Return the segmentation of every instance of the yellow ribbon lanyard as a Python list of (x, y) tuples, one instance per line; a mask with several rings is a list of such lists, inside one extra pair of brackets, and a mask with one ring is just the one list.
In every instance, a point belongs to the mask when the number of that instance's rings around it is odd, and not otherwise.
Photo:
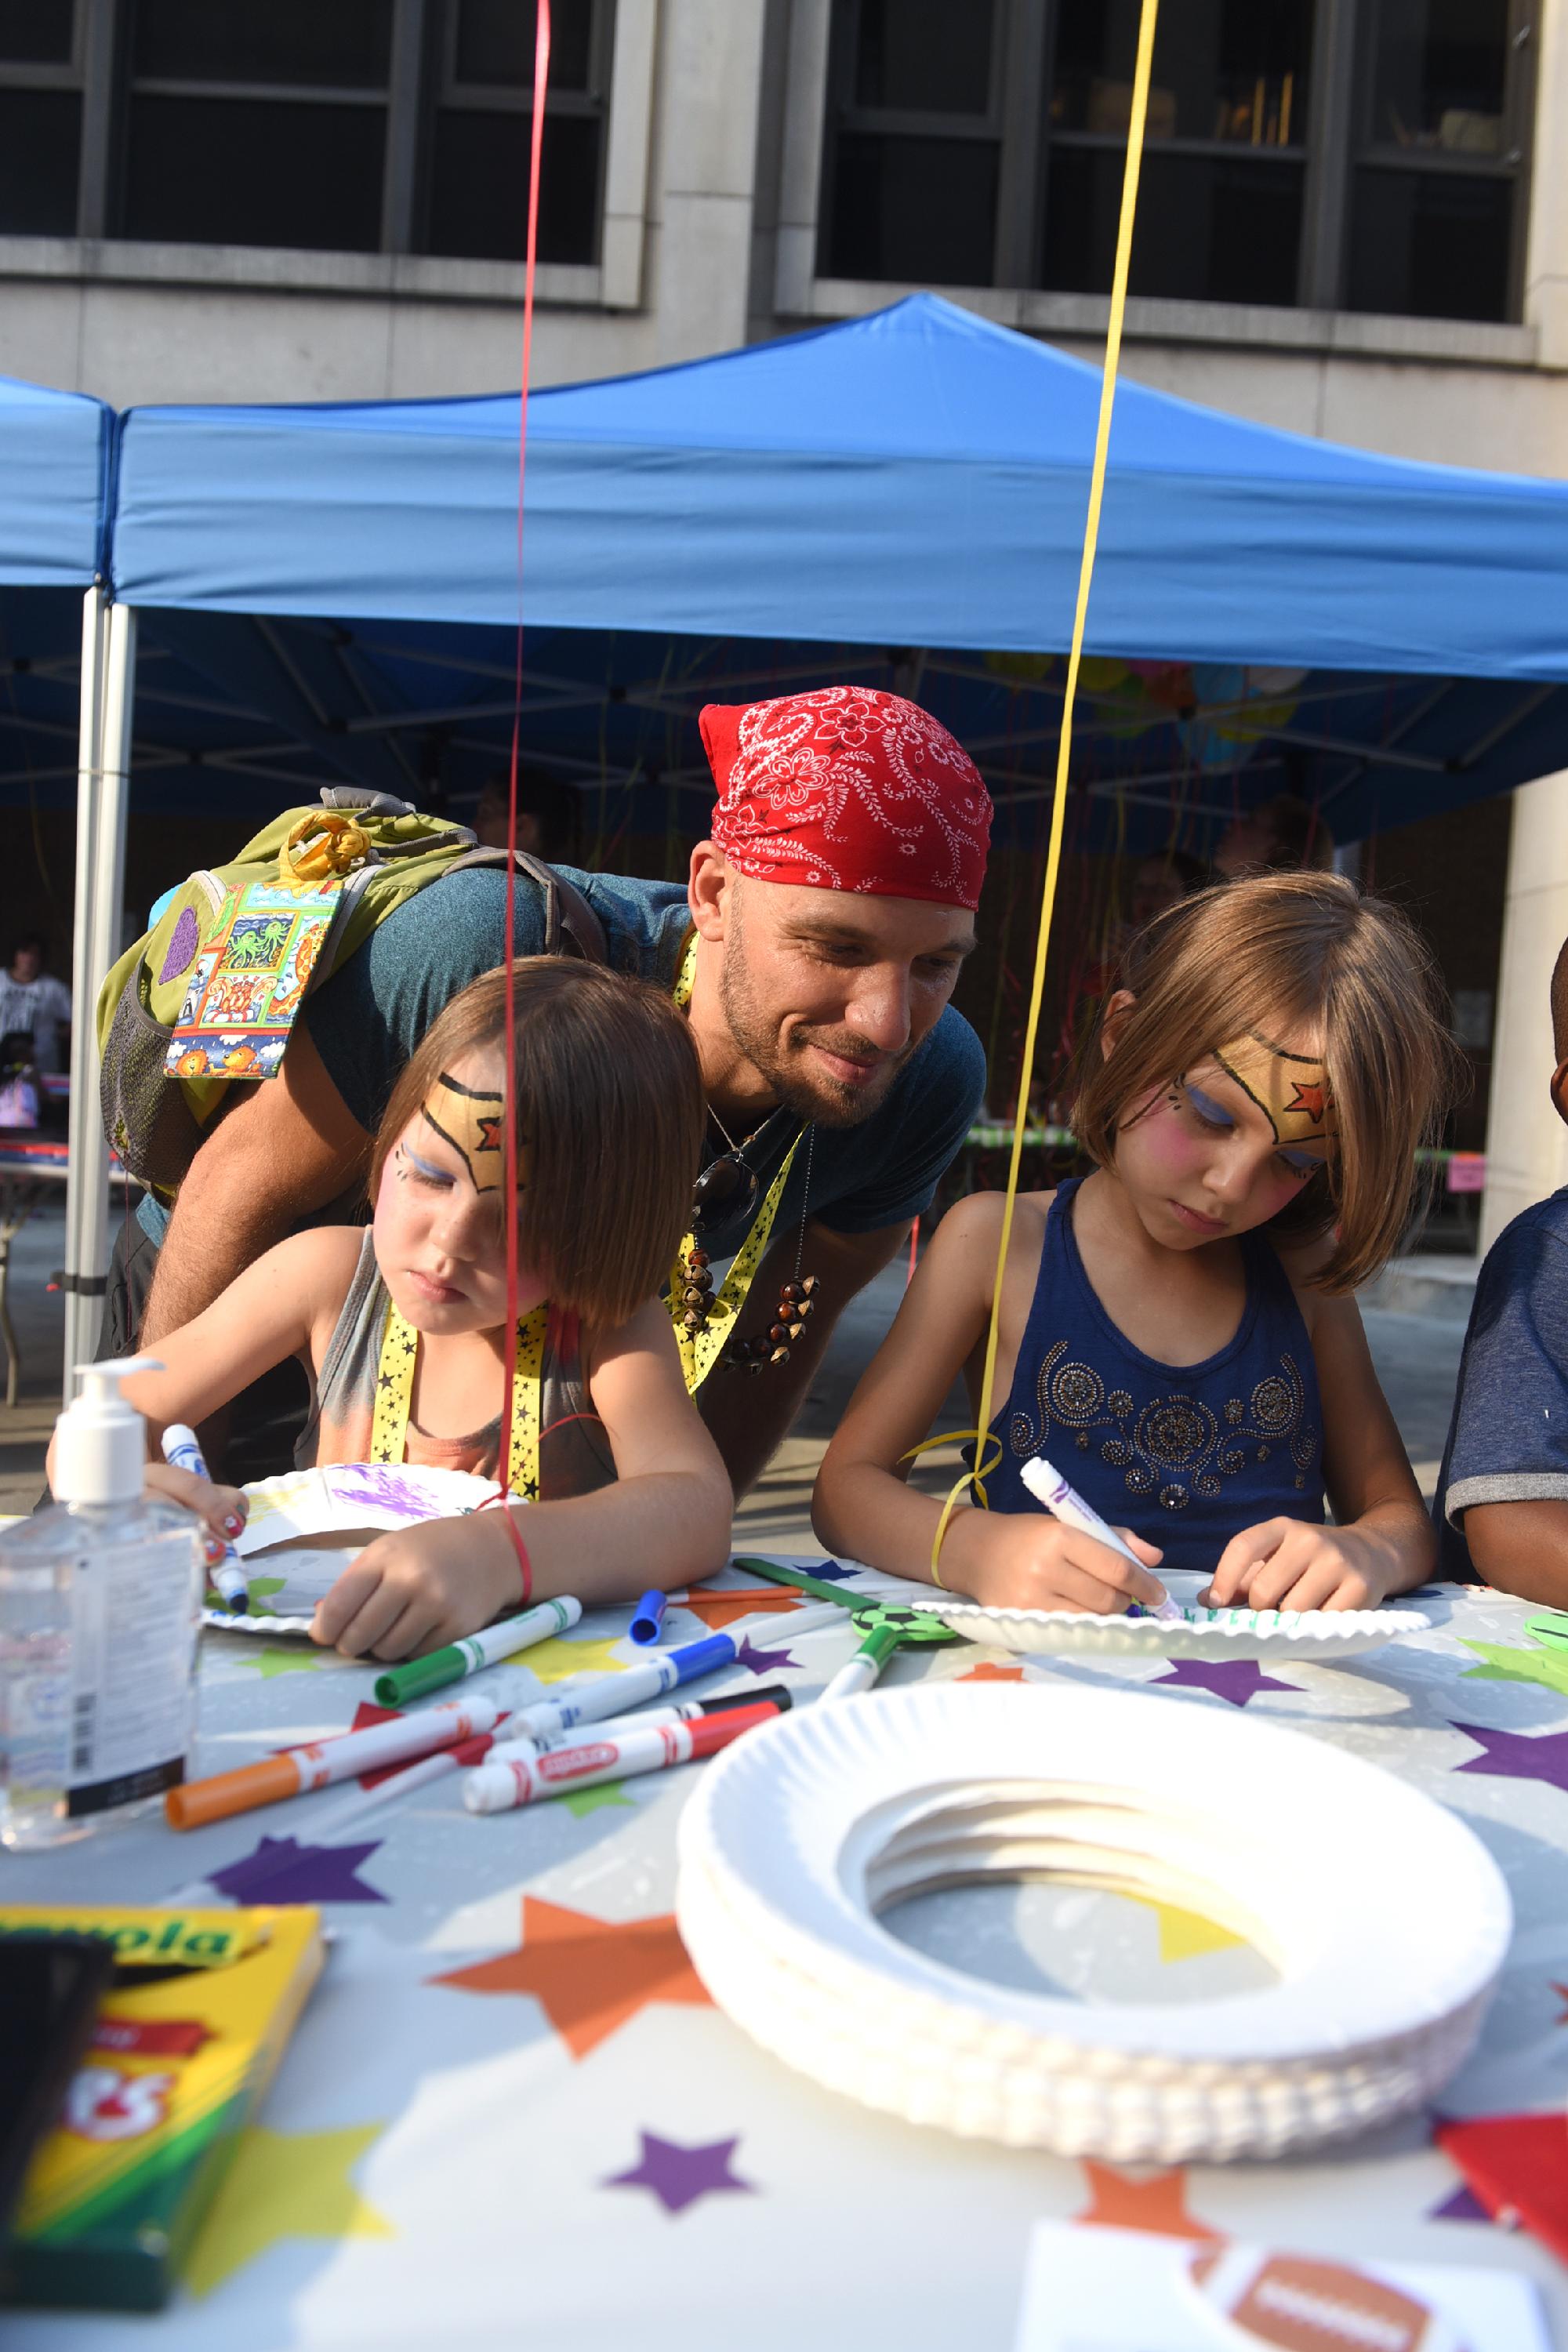
[[(784, 1188), (803, 1136), (795, 1136), (718, 1294), (710, 1306), (705, 1328), (693, 1332), (683, 1328), (684, 1265), (690, 1251), (698, 1245), (695, 1234), (687, 1233), (670, 1275), (668, 1305), (688, 1391), (693, 1396), (713, 1368), (733, 1331), (734, 1325), (768, 1244)], [(689, 938), (672, 994), (677, 1008), (685, 1011), (689, 1003), (697, 963), (696, 935)]]
[[(519, 1321), (510, 1444), (509, 1492), (519, 1500), (536, 1501), (539, 1496), (542, 1370), (549, 1307), (542, 1302)], [(389, 1298), (374, 1392), (371, 1458), (376, 1464), (401, 1464), (404, 1460), (419, 1338)]]
[[(1057, 897), (1065, 818), (1073, 714), (1097, 549), (1122, 329), (1159, 0), (1142, 0), (1122, 191), (1099, 415), (1055, 775), (1047, 857), (984, 1360), (976, 1430), (945, 1433), (910, 1450), (917, 1454), (929, 1447), (972, 1438), (977, 1447), (973, 1467), (962, 1474), (948, 1496), (932, 1541), (931, 1580), (941, 1587), (940, 1549), (952, 1513), (966, 1490), (973, 1487), (982, 1507), (989, 1507), (983, 1477), (1001, 1458), (1002, 1445), (990, 1427), (1004, 1280), (1012, 1228), (1047, 967), (1047, 947)], [(992, 1444), (996, 1448), (994, 1461), (984, 1458)]]

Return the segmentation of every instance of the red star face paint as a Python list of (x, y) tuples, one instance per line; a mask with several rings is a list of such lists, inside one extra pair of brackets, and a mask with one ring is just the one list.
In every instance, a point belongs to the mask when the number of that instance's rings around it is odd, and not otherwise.
[[(421, 1119), (459, 1154), (478, 1192), (500, 1192), (504, 1179), (504, 1097), (498, 1092), (470, 1088), (443, 1071), (422, 1105)], [(526, 1153), (520, 1146), (518, 1175), (520, 1186), (527, 1180)]]
[(1289, 1053), (1251, 1032), (1216, 1049), (1214, 1059), (1268, 1118), (1278, 1145), (1325, 1163), (1337, 1133), (1335, 1111), (1327, 1069), (1320, 1058)]

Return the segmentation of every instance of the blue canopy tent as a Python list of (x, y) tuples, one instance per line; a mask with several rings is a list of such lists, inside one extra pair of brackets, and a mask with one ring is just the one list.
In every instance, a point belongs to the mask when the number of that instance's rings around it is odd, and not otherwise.
[[(706, 788), (694, 722), (700, 701), (844, 673), (909, 681), (965, 737), (1005, 796), (1021, 806), (1048, 776), (1068, 635), (1099, 385), (1098, 371), (928, 295), (850, 323), (643, 375), (539, 393), (531, 400), (524, 575), (526, 749), (583, 781), (658, 773), (664, 791)], [(1568, 484), (1410, 464), (1247, 424), (1124, 381), (1120, 388), (1088, 648), (1101, 659), (1082, 708), (1075, 771), (1092, 793), (1168, 809), (1173, 793), (1215, 816), (1289, 778), (1324, 805), (1341, 839), (1542, 773), (1568, 756)], [(137, 408), (124, 419), (113, 537), (115, 595), (159, 610), (159, 646), (230, 698), (239, 728), (211, 750), (230, 772), (346, 773), (406, 789), (422, 732), (493, 763), (503, 748), (518, 601), (515, 397), (309, 406)], [(171, 786), (204, 746), (174, 692), (157, 719)], [(213, 625), (216, 614), (267, 615), (263, 645)]]
[[(133, 615), (112, 614), (99, 584), (105, 564), (113, 415), (102, 402), (0, 377), (0, 589), (26, 593), (54, 657), (45, 656), (40, 676), (68, 694), (77, 708), (44, 724), (56, 738), (77, 739), (76, 780), (79, 803), (73, 959), (76, 973), (101, 970), (116, 945), (129, 764), (129, 709), (110, 697), (109, 679), (128, 673)], [(71, 1156), (67, 1196), (67, 1391), (70, 1391), (69, 1367), (90, 1351), (99, 1319), (97, 1271), (103, 1263), (107, 1217), (107, 1152), (94, 1120)], [(89, 1022), (79, 1017), (72, 1030), (73, 1097), (96, 1097), (96, 1059)], [(0, 673), (8, 703), (16, 704), (19, 664), (0, 644)], [(74, 609), (81, 595), (79, 653)]]

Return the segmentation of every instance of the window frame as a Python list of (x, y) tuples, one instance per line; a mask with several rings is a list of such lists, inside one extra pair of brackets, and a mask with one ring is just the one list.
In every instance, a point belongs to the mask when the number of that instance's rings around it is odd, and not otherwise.
[[(1222, 141), (1174, 139), (1151, 142), (1150, 152), (1215, 156), (1239, 151), (1302, 168), (1302, 223), (1293, 300), (1288, 305), (1234, 305), (1208, 296), (1185, 305), (1194, 310), (1317, 311), (1349, 317), (1373, 315), (1349, 311), (1350, 230), (1355, 174), (1362, 169), (1417, 170), (1437, 176), (1506, 179), (1515, 191), (1502, 320), (1443, 320), (1422, 313), (1388, 314), (1435, 327), (1513, 327), (1522, 319), (1526, 279), (1540, 0), (1509, 0), (1502, 145), (1497, 156), (1393, 148), (1370, 137), (1373, 57), (1381, 0), (1317, 0), (1307, 93), (1308, 135), (1302, 143), (1253, 151)], [(786, 191), (776, 296), (783, 312), (814, 312), (808, 286), (833, 279), (827, 266), (839, 131), (984, 138), (999, 141), (998, 197), (991, 279), (966, 291), (1012, 293), (1050, 300), (1102, 299), (1042, 285), (1048, 159), (1055, 142), (1072, 149), (1121, 148), (1116, 134), (1050, 131), (1039, 101), (1057, 39), (1058, 0), (995, 0), (991, 106), (986, 116), (931, 115), (854, 106), (852, 84), (860, 0), (808, 0), (805, 14), (818, 20), (797, 29), (794, 65), (809, 75), (814, 47), (823, 58), (816, 100), (816, 187), (808, 257), (799, 199), (793, 223)], [(805, 177), (808, 142), (796, 132), (795, 172)], [(1145, 297), (1170, 310), (1176, 298)], [(791, 107), (806, 102), (795, 85)]]
[[(428, 211), (430, 157), (437, 110), (447, 103), (484, 111), (531, 112), (531, 89), (458, 82), (456, 78), (457, 0), (392, 0), (392, 33), (385, 87), (236, 81), (226, 78), (136, 75), (132, 68), (134, 0), (74, 0), (70, 59), (0, 63), (0, 87), (80, 92), (81, 125), (75, 225), (58, 234), (68, 240), (161, 253), (301, 253), (316, 283), (326, 255), (340, 250), (345, 263), (361, 266), (374, 250), (419, 278), (449, 268), (454, 273), (521, 269), (521, 264), (430, 253), (420, 240)], [(132, 100), (143, 95), (300, 105), (321, 104), (378, 108), (386, 121), (377, 247), (310, 248), (258, 245), (216, 248), (190, 240), (130, 237), (123, 227), (125, 146)], [(597, 299), (606, 307), (634, 308), (641, 301), (657, 0), (594, 0), (589, 90), (551, 89), (548, 114), (595, 114), (603, 121), (595, 212), (595, 264), (547, 265), (542, 274), (560, 278), (563, 298)]]

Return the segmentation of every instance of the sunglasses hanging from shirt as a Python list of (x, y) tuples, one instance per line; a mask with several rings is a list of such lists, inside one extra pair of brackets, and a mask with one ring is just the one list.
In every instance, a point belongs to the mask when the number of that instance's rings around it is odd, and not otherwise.
[[(804, 1197), (795, 1276), (782, 1286), (774, 1316), (767, 1330), (743, 1341), (733, 1339), (735, 1326), (770, 1239), (783, 1194), (803, 1139), (806, 1143), (805, 1190), (809, 1193), (814, 1129), (805, 1125), (791, 1143), (720, 1289), (714, 1297), (710, 1255), (702, 1245), (703, 1235), (741, 1210), (749, 1213), (761, 1190), (761, 1180), (743, 1155), (766, 1134), (781, 1113), (775, 1112), (741, 1145), (735, 1145), (714, 1116), (730, 1149), (700, 1174), (694, 1190), (691, 1225), (679, 1250), (669, 1282), (668, 1305), (689, 1392), (694, 1393), (717, 1363), (756, 1374), (770, 1363), (784, 1362), (814, 1310), (817, 1278), (802, 1271), (806, 1202)], [(689, 1006), (696, 968), (695, 936), (689, 940), (673, 994), (678, 1009)]]

